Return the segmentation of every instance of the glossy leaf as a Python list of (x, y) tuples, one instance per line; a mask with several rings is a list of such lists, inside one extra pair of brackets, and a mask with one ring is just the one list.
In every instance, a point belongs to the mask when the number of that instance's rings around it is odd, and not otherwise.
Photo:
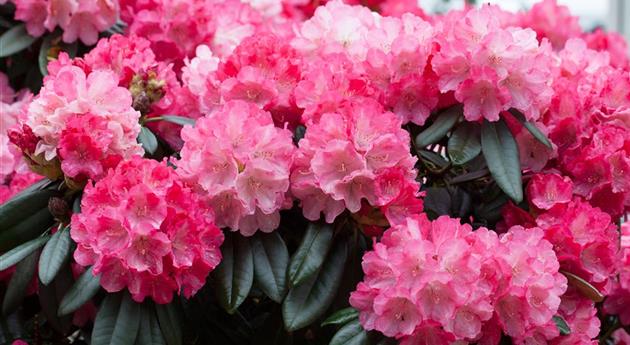
[(122, 299), (122, 293), (117, 293), (115, 294), (108, 294), (103, 301), (100, 306), (94, 322), (91, 339), (91, 345), (110, 345), (112, 342), (112, 335), (114, 331)]
[(181, 116), (171, 115), (162, 115), (164, 116), (160, 116), (163, 120), (169, 122), (183, 126), (187, 125), (194, 126), (196, 121), (194, 119)]
[(325, 320), (322, 322), (321, 326), (330, 325), (343, 325), (349, 322), (358, 318), (358, 311), (352, 307), (348, 307), (337, 311), (331, 315)]
[(122, 299), (111, 338), (111, 343), (119, 345), (132, 345), (135, 343), (139, 330), (142, 312), (140, 304), (132, 300), (131, 296), (126, 292), (122, 298)]
[(253, 284), (254, 276), (254, 267), (252, 250), (248, 239), (237, 233), (228, 233), (221, 248), (223, 257), (221, 262), (214, 272), (217, 284), (216, 289), (217, 296), (222, 307), (229, 313), (234, 313), (238, 307), (246, 299)]
[(14, 312), (20, 305), (33, 279), (37, 266), (39, 255), (39, 251), (34, 251), (16, 265), (16, 269), (10, 280), (5, 293), (2, 305), (2, 311), (3, 315), (8, 315)]
[(27, 193), (21, 193), (0, 206), (0, 252), (5, 252), (20, 244), (33, 239), (37, 237), (41, 234), (53, 224), (54, 220), (48, 209), (48, 199), (57, 192), (44, 189), (42, 190), (34, 190)]
[(469, 122), (465, 122), (458, 126), (449, 139), (448, 144), (448, 154), (452, 162), (457, 165), (462, 165), (468, 162), (475, 157), (481, 152), (480, 133), (480, 129), (478, 124)]
[(7, 252), (0, 257), (0, 272), (16, 264), (42, 246), (49, 240), (49, 236), (43, 236), (25, 243)]
[(368, 336), (366, 331), (362, 327), (358, 319), (356, 319), (346, 324), (335, 334), (331, 340), (330, 345), (369, 345)]
[(520, 164), (518, 147), (513, 137), (506, 124), (502, 120), (497, 122), (492, 122), (484, 121), (481, 132), (481, 137), (482, 151), (489, 169), (498, 186), (513, 200), (517, 203), (521, 202), (523, 198), (522, 177)]
[(165, 341), (167, 345), (182, 345), (182, 336), (181, 321), (177, 307), (176, 302), (174, 301), (168, 304), (156, 304), (155, 306), (160, 328), (162, 332)]
[(597, 303), (604, 301), (604, 295), (596, 288), (588, 282), (580, 277), (572, 273), (564, 271), (559, 271), (567, 277), (568, 284), (574, 287), (584, 296), (588, 298)]
[(138, 141), (142, 146), (147, 153), (151, 155), (155, 153), (158, 147), (158, 142), (156, 137), (154, 133), (148, 128), (143, 126), (140, 133), (138, 137)]
[(456, 105), (445, 110), (437, 115), (437, 117), (433, 123), (416, 137), (415, 142), (417, 148), (420, 149), (437, 142), (443, 138), (448, 133), (458, 120), (463, 113), (463, 109), (461, 105)]
[(290, 289), (282, 305), (282, 314), (286, 331), (294, 331), (302, 328), (310, 324), (323, 315), (330, 305), (334, 298), (340, 285), (343, 275), (344, 268), (347, 257), (347, 246), (345, 242), (337, 242), (334, 248), (332, 249), (321, 268), (317, 273), (302, 283)]
[(141, 307), (141, 319), (140, 326), (137, 339), (135, 345), (163, 345), (165, 344), (157, 317), (154, 309), (151, 304), (145, 302)]
[(65, 295), (61, 301), (59, 306), (58, 315), (65, 315), (74, 312), (95, 296), (100, 289), (100, 276), (93, 276), (93, 267), (89, 267), (77, 280), (69, 291)]
[(289, 269), (288, 273), (291, 286), (299, 285), (307, 279), (315, 275), (322, 265), (332, 243), (333, 231), (331, 224), (309, 223), (307, 229), (297, 250), (294, 254), (289, 264)]
[(10, 29), (3, 34), (0, 38), (0, 58), (7, 57), (23, 50), (32, 45), (32, 44), (37, 38), (29, 35), (26, 29), (25, 24), (20, 24)]
[(38, 296), (42, 311), (50, 325), (59, 333), (66, 334), (71, 330), (72, 322), (72, 315), (59, 316), (57, 310), (65, 292), (69, 290), (73, 284), (73, 277), (70, 265), (64, 265), (55, 278), (49, 285), (45, 285), (40, 281), (38, 281)]
[(254, 259), (254, 272), (257, 285), (264, 293), (277, 303), (281, 302), (287, 290), (287, 269), (289, 261), (289, 256), (287, 247), (283, 240), (277, 232), (267, 234), (258, 234), (253, 237), (251, 242)]
[(44, 285), (48, 285), (55, 277), (65, 262), (69, 259), (71, 246), (72, 241), (70, 237), (70, 231), (69, 227), (65, 227), (54, 234), (43, 248), (39, 262), (39, 278)]
[(524, 115), (519, 111), (514, 108), (510, 109), (510, 113), (521, 122), (526, 129), (540, 142), (546, 146), (551, 149), (553, 148), (552, 144), (546, 136), (546, 135), (539, 130), (534, 123), (527, 121)]
[(571, 329), (567, 323), (561, 316), (557, 315), (553, 317), (553, 320), (557, 327), (561, 335), (568, 335), (571, 333)]

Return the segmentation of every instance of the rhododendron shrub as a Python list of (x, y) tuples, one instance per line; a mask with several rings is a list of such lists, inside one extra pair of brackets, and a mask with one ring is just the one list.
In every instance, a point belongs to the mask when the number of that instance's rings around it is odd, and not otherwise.
[(465, 345), (559, 345), (630, 344), (630, 68), (628, 45), (620, 33), (582, 30), (579, 19), (556, 0), (540, 0), (524, 11), (509, 12), (496, 5), (480, 4), (431, 15), (413, 0), (0, 0), (0, 125), (0, 343), (63, 344), (106, 344)]

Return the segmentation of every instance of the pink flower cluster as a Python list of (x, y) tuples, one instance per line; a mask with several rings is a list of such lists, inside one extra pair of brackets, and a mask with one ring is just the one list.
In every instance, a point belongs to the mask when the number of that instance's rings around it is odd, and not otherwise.
[(260, 109), (254, 104), (235, 99), (197, 121), (194, 127), (186, 127), (181, 131), (184, 144), (180, 154), (181, 159), (176, 162), (179, 174), (207, 197), (215, 212), (217, 225), (221, 227), (229, 227), (234, 231), (239, 230), (243, 235), (251, 236), (259, 229), (265, 232), (270, 232), (278, 227), (280, 220), (279, 209), (292, 206), (287, 194), (289, 187), (289, 176), (295, 150), (291, 132), (274, 126), (271, 114)]
[(109, 168), (113, 168), (122, 160), (141, 155), (145, 152), (136, 140), (140, 130), (139, 119), (141, 114), (132, 108), (132, 99), (128, 90), (118, 86), (119, 77), (110, 70), (98, 70), (90, 72), (73, 65), (60, 66), (62, 67), (46, 79), (43, 88), (30, 105), (22, 128), (13, 133), (14, 141), (31, 160), (43, 166), (58, 160), (65, 176), (78, 181), (89, 179), (97, 180), (104, 176)]
[(71, 236), (78, 246), (73, 258), (82, 266), (93, 265), (94, 274), (100, 275), (100, 282), (104, 289), (110, 292), (120, 291), (126, 287), (136, 301), (140, 302), (148, 295), (157, 303), (169, 303), (173, 297), (173, 292), (189, 297), (203, 286), (209, 272), (217, 266), (221, 259), (219, 247), (223, 241), (223, 233), (214, 225), (213, 212), (190, 188), (186, 187), (174, 170), (165, 163), (141, 158), (134, 158), (119, 165), (94, 185), (87, 184), (81, 204), (81, 213), (72, 215)]
[(449, 344), (460, 341), (498, 344), (501, 329), (519, 344), (529, 337), (541, 327), (548, 324), (557, 311), (567, 286), (566, 278), (558, 272), (559, 264), (551, 244), (543, 238), (543, 230), (536, 228), (513, 227), (505, 234), (499, 237), (493, 232), (481, 227), (473, 232), (471, 226), (460, 224), (459, 220), (443, 216), (432, 222), (422, 215), (407, 218), (405, 223), (392, 227), (363, 259), (364, 280), (351, 295), (350, 304), (359, 310), (361, 323), (366, 330), (377, 330), (388, 336), (400, 339), (402, 344)]
[(416, 160), (409, 152), (409, 134), (401, 128), (401, 119), (392, 113), (383, 111), (379, 104), (366, 98), (360, 102), (349, 103), (335, 113), (325, 113), (317, 123), (308, 127), (305, 137), (299, 142), (299, 147), (291, 174), (291, 192), (301, 203), (305, 218), (317, 221), (323, 211), (327, 222), (332, 223), (337, 216), (346, 209), (353, 213), (359, 211), (363, 200), (376, 207), (387, 206), (398, 203), (402, 199), (414, 199), (419, 185), (415, 181), (416, 172), (414, 166)]
[(605, 302), (604, 309), (607, 313), (619, 315), (622, 324), (626, 325), (630, 325), (630, 309), (628, 309), (628, 305), (630, 305), (630, 223), (627, 222), (621, 225), (620, 247), (619, 262), (619, 271), (618, 280), (614, 284), (613, 292), (610, 295)]
[(32, 98), (32, 94), (26, 90), (21, 91), (16, 94), (9, 84), (6, 74), (0, 73), (0, 115), (0, 154), (0, 204), (4, 203), (8, 199), (41, 178), (41, 176), (31, 172), (19, 149), (10, 142), (8, 131), (16, 126), (20, 120), (23, 120), (26, 114), (26, 110)]
[(120, 12), (118, 0), (9, 0), (16, 5), (15, 19), (24, 21), (29, 34), (37, 37), (43, 35), (46, 31), (53, 32), (57, 26), (63, 31), (63, 41), (69, 43), (73, 42), (79, 39), (86, 45), (92, 45), (97, 42), (99, 33), (108, 29), (115, 24)]

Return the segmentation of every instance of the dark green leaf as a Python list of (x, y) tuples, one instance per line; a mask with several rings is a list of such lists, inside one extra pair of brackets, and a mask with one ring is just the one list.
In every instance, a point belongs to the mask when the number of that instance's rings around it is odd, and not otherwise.
[(142, 306), (142, 311), (140, 327), (136, 341), (135, 345), (163, 345), (165, 344), (156, 315), (155, 316), (155, 311), (151, 304), (145, 302)]
[(114, 294), (108, 294), (101, 304), (95, 320), (91, 338), (91, 345), (108, 345), (112, 344), (112, 337), (116, 324), (122, 298), (122, 293), (118, 293)]
[(152, 131), (146, 127), (142, 126), (141, 131), (138, 137), (138, 141), (142, 146), (147, 153), (151, 155), (155, 153), (158, 147), (158, 142), (156, 137)]
[(436, 216), (430, 218), (435, 218), (442, 215), (446, 215), (450, 214), (451, 198), (450, 194), (446, 188), (442, 187), (430, 187), (426, 189), (426, 195), (424, 199), (424, 206), (425, 210), (430, 214), (432, 212), (431, 216)]
[(66, 315), (75, 311), (92, 298), (100, 290), (100, 276), (93, 276), (93, 268), (89, 267), (77, 280), (69, 291), (65, 295), (61, 301), (59, 306), (58, 315)]
[(70, 289), (73, 283), (72, 271), (71, 270), (70, 265), (64, 265), (55, 278), (49, 285), (44, 285), (40, 280), (38, 287), (38, 295), (43, 314), (45, 315), (48, 322), (56, 331), (62, 334), (66, 334), (70, 331), (72, 324), (72, 315), (68, 315), (60, 317), (58, 316), (57, 311), (59, 308), (59, 303), (62, 299), (64, 293)]
[(141, 304), (133, 301), (129, 294), (125, 293), (122, 299), (114, 328), (111, 337), (111, 343), (118, 345), (133, 345), (137, 337), (141, 319)]
[(64, 263), (67, 261), (70, 255), (71, 244), (70, 231), (69, 227), (65, 227), (54, 234), (46, 244), (43, 249), (41, 254), (41, 258), (39, 262), (39, 278), (44, 285), (48, 285), (55, 277)]
[(557, 327), (561, 335), (568, 335), (572, 332), (569, 326), (565, 320), (561, 317), (561, 316), (557, 315), (553, 317), (553, 320)]
[(83, 194), (81, 193), (75, 197), (75, 198), (73, 202), (72, 209), (72, 213), (75, 214), (81, 213), (81, 203)]
[(517, 144), (507, 126), (502, 120), (495, 122), (484, 121), (481, 132), (482, 151), (489, 169), (498, 186), (511, 198), (518, 204), (523, 200), (522, 178), (519, 157), (519, 152)]
[(332, 226), (328, 224), (313, 223), (309, 223), (307, 229), (299, 247), (290, 260), (288, 273), (291, 286), (298, 285), (314, 275), (321, 266), (331, 245), (333, 234)]
[(478, 123), (465, 122), (458, 126), (449, 139), (448, 144), (448, 154), (452, 162), (457, 165), (463, 165), (475, 157), (481, 152), (480, 133), (480, 129)]
[(174, 301), (169, 304), (159, 304), (155, 306), (160, 328), (162, 332), (164, 339), (168, 345), (182, 345), (182, 336), (181, 321), (177, 307), (176, 302)]
[(342, 327), (333, 337), (329, 345), (369, 345), (368, 336), (366, 331), (362, 327), (357, 318)]
[(597, 303), (604, 301), (604, 296), (598, 289), (593, 286), (588, 282), (582, 278), (572, 273), (564, 271), (559, 271), (566, 276), (568, 281), (569, 285), (574, 287), (583, 295), (588, 298)]
[(216, 291), (219, 302), (224, 309), (230, 314), (235, 312), (238, 307), (247, 297), (252, 286), (254, 277), (254, 267), (252, 250), (248, 239), (237, 233), (227, 233), (222, 248), (222, 253), (223, 257), (221, 262), (214, 272), (215, 277), (217, 281)]
[(289, 259), (289, 255), (286, 245), (283, 240), (277, 232), (269, 234), (258, 234), (252, 238), (252, 250), (255, 258), (254, 263), (254, 269), (255, 277), (258, 287), (273, 300), (280, 304), (287, 290), (287, 270)]
[(519, 111), (514, 108), (510, 109), (510, 113), (516, 117), (531, 134), (540, 142), (546, 146), (551, 149), (553, 148), (552, 144), (546, 136), (537, 128), (535, 124), (530, 122), (526, 120), (525, 116)]
[(2, 311), (4, 315), (8, 315), (17, 310), (23, 299), (29, 286), (33, 280), (39, 256), (39, 251), (35, 251), (18, 263), (9, 283), (6, 290), (2, 306)]
[(47, 67), (49, 60), (48, 61), (49, 52), (52, 44), (52, 40), (56, 38), (53, 34), (49, 34), (44, 37), (40, 49), (38, 58), (38, 62), (41, 74), (44, 76), (48, 75)]
[(456, 176), (449, 182), (452, 184), (456, 184), (471, 181), (487, 176), (489, 173), (488, 169), (484, 168), (483, 169), (466, 173), (461, 175)]
[(443, 157), (439, 154), (435, 152), (424, 150), (419, 150), (419, 153), (421, 157), (425, 163), (427, 161), (431, 163), (437, 167), (437, 168), (442, 169), (448, 166), (449, 162)]
[(164, 115), (160, 117), (165, 121), (169, 122), (183, 126), (187, 125), (194, 126), (196, 121), (195, 120), (195, 119), (179, 116), (173, 115)]
[(42, 246), (49, 240), (49, 236), (43, 236), (25, 243), (7, 252), (0, 257), (0, 272), (16, 264)]
[(0, 38), (0, 57), (6, 57), (14, 54), (30, 46), (37, 38), (29, 35), (26, 29), (25, 24), (21, 24), (12, 28), (4, 33)]
[(13, 248), (18, 245), (35, 238), (41, 234), (53, 224), (54, 220), (48, 209), (48, 199), (55, 194), (55, 191), (45, 190), (36, 190), (26, 193), (22, 193), (6, 202), (0, 206), (0, 252), (5, 252)]
[(347, 246), (345, 242), (339, 241), (330, 252), (320, 270), (301, 284), (290, 289), (282, 305), (282, 313), (286, 331), (294, 331), (310, 324), (323, 315), (330, 305), (336, 294), (342, 279), (345, 264), (347, 257)]
[(461, 115), (463, 109), (461, 105), (456, 105), (445, 110), (438, 114), (436, 119), (433, 124), (424, 130), (416, 137), (415, 142), (417, 148), (419, 149), (435, 143), (442, 139), (455, 124)]
[(343, 325), (353, 320), (358, 318), (358, 311), (352, 307), (348, 307), (337, 311), (331, 315), (325, 320), (322, 322), (321, 326), (330, 325)]

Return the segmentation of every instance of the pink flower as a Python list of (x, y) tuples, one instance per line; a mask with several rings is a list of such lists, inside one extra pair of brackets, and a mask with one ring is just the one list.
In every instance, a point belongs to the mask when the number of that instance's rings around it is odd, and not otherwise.
[[(279, 220), (278, 211), (285, 207), (286, 192), (289, 188), (289, 174), (295, 148), (292, 142), (292, 134), (288, 130), (275, 127), (270, 114), (259, 109), (256, 105), (242, 101), (231, 101), (205, 117), (198, 120), (194, 127), (185, 127), (182, 131), (184, 145), (180, 154), (181, 158), (177, 163), (179, 174), (190, 184), (205, 195), (217, 214), (217, 224), (222, 227), (230, 227), (233, 231), (240, 230), (243, 235), (252, 235), (259, 229), (268, 233), (278, 227)], [(256, 215), (256, 221), (247, 217)]]
[(568, 177), (563, 177), (557, 174), (537, 174), (532, 177), (527, 188), (527, 190), (529, 201), (539, 209), (548, 210), (557, 204), (565, 204), (571, 201), (572, 197), (573, 184)]
[(219, 247), (223, 240), (223, 234), (214, 224), (212, 210), (192, 190), (185, 186), (178, 175), (165, 163), (136, 157), (120, 164), (97, 183), (87, 184), (81, 204), (82, 212), (73, 215), (71, 235), (78, 246), (74, 254), (75, 260), (83, 266), (93, 265), (95, 274), (101, 274), (101, 285), (109, 292), (119, 291), (127, 287), (135, 300), (139, 302), (149, 295), (156, 303), (169, 303), (173, 297), (173, 292), (183, 291), (184, 296), (189, 297), (202, 287), (209, 272), (217, 266), (221, 259)]
[(558, 4), (556, 0), (545, 0), (535, 4), (530, 10), (521, 14), (522, 25), (533, 29), (537, 34), (539, 41), (547, 37), (556, 49), (561, 49), (567, 40), (574, 37), (579, 37), (582, 33), (577, 17), (571, 16), (568, 7)]
[[(361, 209), (361, 202), (365, 199), (373, 206), (383, 206), (392, 201), (392, 195), (382, 196), (377, 195), (376, 183), (381, 175), (388, 173), (389, 169), (400, 169), (406, 183), (417, 188), (415, 181), (414, 159), (409, 154), (408, 133), (400, 128), (401, 120), (392, 113), (382, 111), (380, 106), (375, 102), (366, 99), (361, 102), (348, 104), (337, 113), (328, 113), (323, 115), (318, 123), (309, 126), (304, 139), (299, 142), (300, 148), (291, 174), (292, 186), (292, 193), (301, 201), (305, 216), (312, 220), (320, 218), (320, 212), (324, 211), (327, 221), (331, 222), (343, 209), (340, 205), (354, 213)], [(391, 192), (380, 187), (379, 192), (388, 194)]]

